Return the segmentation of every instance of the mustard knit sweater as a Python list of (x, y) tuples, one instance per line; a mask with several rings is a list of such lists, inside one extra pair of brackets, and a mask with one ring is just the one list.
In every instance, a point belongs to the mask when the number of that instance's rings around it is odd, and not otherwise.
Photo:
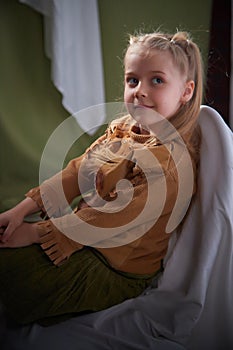
[[(26, 195), (36, 201), (42, 211), (48, 215), (48, 219), (39, 221), (37, 226), (41, 237), (41, 246), (52, 261), (56, 264), (67, 258), (75, 251), (81, 249), (85, 246), (92, 246), (100, 252), (114, 269), (135, 274), (151, 274), (158, 270), (166, 253), (171, 232), (167, 232), (167, 224), (171, 218), (178, 195), (181, 178), (189, 176), (190, 172), (187, 162), (187, 153), (179, 137), (175, 137), (163, 143), (157, 139), (146, 130), (142, 130), (129, 115), (112, 122), (104, 135), (92, 144), (83, 155), (69, 162), (66, 168), (37, 187), (30, 190)], [(190, 181), (187, 186), (192, 186), (191, 191), (187, 191), (188, 197), (179, 201), (179, 210), (174, 219), (174, 229), (179, 225), (195, 190), (194, 182)], [(77, 196), (83, 196), (77, 208), (72, 211), (67, 211), (68, 206)], [(124, 178), (128, 181), (118, 182)]]

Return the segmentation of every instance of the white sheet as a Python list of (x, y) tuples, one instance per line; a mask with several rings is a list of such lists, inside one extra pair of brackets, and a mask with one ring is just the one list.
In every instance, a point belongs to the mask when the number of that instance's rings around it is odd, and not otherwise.
[[(230, 113), (230, 117), (229, 117), (231, 129), (233, 130), (233, 74), (231, 74), (230, 81), (230, 109), (229, 107)], [(233, 0), (231, 0), (231, 55), (230, 59), (231, 65), (231, 72), (233, 69)]]
[(160, 279), (157, 288), (148, 289), (143, 295), (101, 312), (75, 318), (58, 325), (45, 329), (37, 325), (8, 330), (4, 338), (6, 342), (2, 350), (53, 349), (61, 350), (90, 349), (124, 350), (149, 349), (182, 349), (182, 345), (189, 350), (228, 350), (233, 349), (233, 309), (232, 302), (233, 280), (233, 173), (233, 138), (231, 130), (227, 127), (218, 113), (209, 107), (202, 106), (200, 116), (200, 123), (203, 135), (199, 182), (199, 191), (193, 203), (188, 217), (177, 241), (174, 234), (171, 244), (164, 273)]
[[(63, 95), (62, 102), (67, 111), (73, 114), (83, 109), (105, 102), (104, 74), (102, 60), (102, 52), (98, 10), (98, 0), (18, 0), (22, 3), (25, 3), (44, 15), (44, 30), (45, 50), (47, 55), (51, 60), (51, 74), (52, 80), (57, 88)], [(93, 134), (95, 129), (90, 128), (90, 120), (85, 118), (78, 121), (82, 129), (89, 134)], [(104, 122), (104, 114), (102, 119), (96, 121), (99, 126)]]

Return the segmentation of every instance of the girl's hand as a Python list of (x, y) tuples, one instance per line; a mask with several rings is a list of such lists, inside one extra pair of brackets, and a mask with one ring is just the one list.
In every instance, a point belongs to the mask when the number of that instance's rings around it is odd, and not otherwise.
[(40, 241), (39, 234), (37, 228), (37, 224), (26, 223), (24, 222), (18, 227), (14, 230), (7, 242), (4, 243), (0, 241), (0, 248), (16, 248), (23, 247), (31, 245), (35, 243), (39, 243)]
[(26, 198), (14, 207), (12, 209), (8, 210), (0, 215), (0, 242), (5, 243), (8, 241), (16, 229), (23, 223), (24, 217), (28, 215), (29, 214), (39, 211), (40, 209), (35, 201), (30, 198)]
[(23, 223), (24, 217), (19, 211), (15, 210), (15, 208), (11, 208), (13, 209), (8, 210), (5, 212), (0, 214), (0, 241), (3, 243), (7, 242), (10, 238), (14, 231)]

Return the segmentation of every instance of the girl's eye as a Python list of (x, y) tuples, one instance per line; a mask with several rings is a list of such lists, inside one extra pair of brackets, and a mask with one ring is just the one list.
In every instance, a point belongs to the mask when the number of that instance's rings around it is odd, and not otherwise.
[(136, 86), (138, 83), (138, 79), (134, 78), (128, 78), (127, 81), (128, 85), (132, 86)]
[(154, 85), (157, 85), (163, 83), (162, 79), (158, 78), (153, 78), (152, 81)]

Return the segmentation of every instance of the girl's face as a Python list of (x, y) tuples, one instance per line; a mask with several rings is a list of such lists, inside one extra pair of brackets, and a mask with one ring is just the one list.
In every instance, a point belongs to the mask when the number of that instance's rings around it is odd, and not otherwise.
[(185, 74), (184, 76), (173, 62), (170, 52), (154, 49), (149, 55), (142, 54), (144, 53), (140, 51), (128, 51), (125, 60), (125, 81), (124, 100), (131, 115), (138, 115), (150, 116), (143, 122), (140, 120), (137, 121), (143, 124), (151, 124), (151, 116), (155, 116), (158, 112), (162, 117), (168, 118), (178, 111), (182, 104), (186, 103), (192, 97), (194, 88), (194, 82), (192, 81), (187, 82)]

